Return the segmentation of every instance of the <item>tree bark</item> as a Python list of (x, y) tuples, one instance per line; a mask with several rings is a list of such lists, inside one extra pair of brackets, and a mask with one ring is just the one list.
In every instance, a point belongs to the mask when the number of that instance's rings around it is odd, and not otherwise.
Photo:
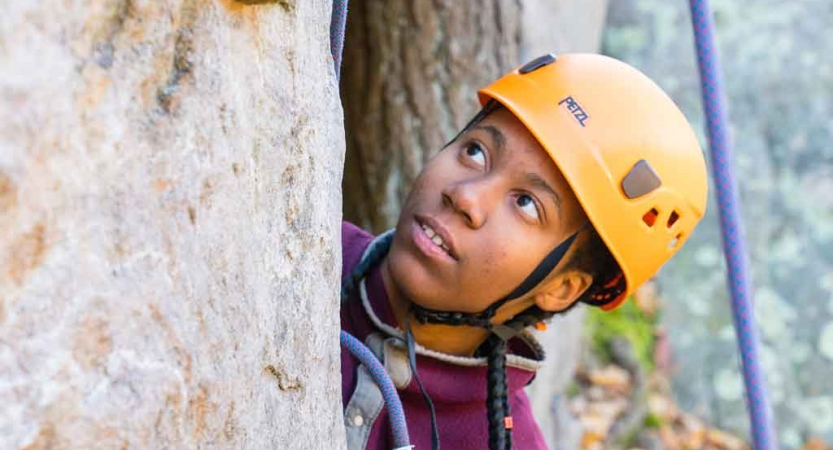
[(330, 0), (261, 2), (250, 6), (230, 0), (101, 0), (43, 1), (13, 0), (5, 2), (0, 27), (0, 448), (253, 448), (320, 449), (323, 441), (335, 449), (344, 445), (339, 383), (338, 317), (340, 189), (344, 147), (342, 117), (329, 47)]

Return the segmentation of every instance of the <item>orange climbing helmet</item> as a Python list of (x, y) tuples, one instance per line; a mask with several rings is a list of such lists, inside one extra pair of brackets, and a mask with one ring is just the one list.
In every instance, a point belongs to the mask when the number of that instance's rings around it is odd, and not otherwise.
[(618, 307), (633, 291), (657, 272), (661, 266), (680, 249), (704, 214), (707, 200), (707, 178), (704, 157), (696, 136), (683, 114), (669, 97), (649, 78), (631, 66), (606, 56), (591, 54), (569, 54), (556, 56), (545, 55), (507, 74), (478, 93), (482, 106), (493, 99), (512, 111), (525, 125), (549, 154), (568, 182), (592, 224), (621, 268), (626, 285), (619, 295), (602, 306), (606, 311)]

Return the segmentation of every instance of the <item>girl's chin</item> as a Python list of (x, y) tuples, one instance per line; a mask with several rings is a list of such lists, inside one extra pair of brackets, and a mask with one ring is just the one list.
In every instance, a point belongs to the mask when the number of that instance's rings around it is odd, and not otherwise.
[(417, 303), (424, 307), (429, 307), (428, 304), (435, 305), (438, 303), (438, 299), (442, 299), (447, 297), (443, 284), (438, 280), (421, 264), (411, 255), (403, 255), (391, 254), (388, 260), (391, 280), (396, 286), (397, 291), (411, 301), (416, 300)]

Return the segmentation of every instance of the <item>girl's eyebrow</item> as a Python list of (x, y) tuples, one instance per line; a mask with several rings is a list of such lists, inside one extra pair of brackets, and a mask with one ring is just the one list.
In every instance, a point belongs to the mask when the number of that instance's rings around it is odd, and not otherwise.
[(548, 193), (556, 207), (559, 218), (562, 216), (561, 211), (561, 196), (541, 177), (535, 173), (528, 172), (524, 174), (524, 180), (532, 186), (540, 189)]
[(473, 128), (475, 130), (482, 130), (488, 132), (491, 136), (496, 146), (497, 150), (502, 151), (504, 150), (506, 140), (504, 135), (499, 129), (492, 125), (478, 125)]

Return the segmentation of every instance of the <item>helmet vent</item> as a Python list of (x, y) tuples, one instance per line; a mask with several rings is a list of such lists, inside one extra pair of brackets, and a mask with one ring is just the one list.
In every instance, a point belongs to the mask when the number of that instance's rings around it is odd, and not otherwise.
[(652, 208), (643, 215), (642, 219), (645, 224), (649, 227), (653, 227), (659, 215), (657, 208)]
[(669, 216), (667, 223), (667, 228), (670, 228), (669, 229), (676, 223), (679, 218), (679, 214), (675, 209)]
[(520, 74), (526, 74), (534, 71), (540, 68), (550, 64), (556, 61), (555, 55), (551, 54), (546, 54), (529, 62), (520, 68), (519, 71)]

